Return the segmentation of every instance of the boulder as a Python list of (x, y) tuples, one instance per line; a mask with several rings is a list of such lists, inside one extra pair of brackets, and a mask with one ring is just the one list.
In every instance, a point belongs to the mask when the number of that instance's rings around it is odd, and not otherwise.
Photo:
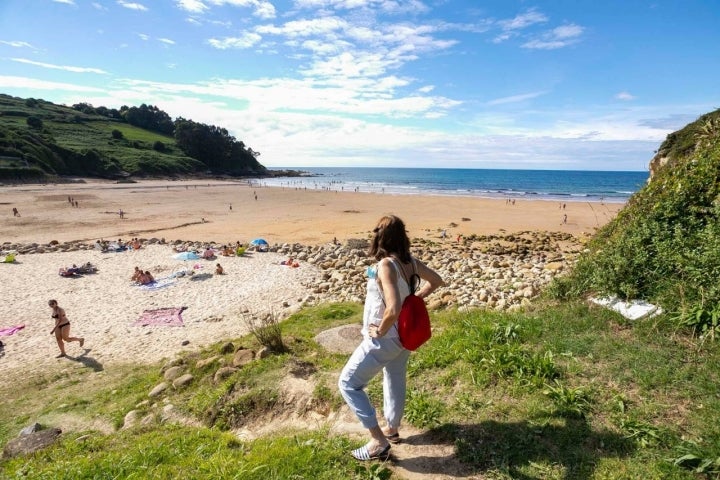
[(156, 397), (163, 393), (169, 386), (169, 384), (165, 382), (162, 382), (154, 387), (149, 393), (148, 395), (151, 397)]
[(193, 381), (194, 377), (190, 374), (185, 374), (175, 379), (172, 384), (175, 389), (178, 389), (184, 387), (188, 385)]
[(253, 361), (255, 357), (255, 352), (251, 350), (247, 349), (241, 349), (236, 352), (233, 359), (232, 364), (235, 367), (241, 367)]
[(175, 366), (168, 368), (165, 372), (163, 376), (165, 380), (170, 381), (172, 381), (179, 377), (182, 373), (184, 369), (183, 367), (179, 366)]
[(50, 428), (23, 435), (20, 435), (7, 443), (3, 451), (3, 458), (12, 458), (21, 455), (29, 454), (45, 448), (51, 445), (55, 442), (62, 432), (60, 428)]

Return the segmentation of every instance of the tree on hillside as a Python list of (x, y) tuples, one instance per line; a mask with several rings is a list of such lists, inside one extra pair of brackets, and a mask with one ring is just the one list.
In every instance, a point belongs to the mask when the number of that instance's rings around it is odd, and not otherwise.
[(88, 103), (83, 102), (72, 105), (73, 109), (81, 112), (87, 114), (95, 114), (96, 112), (95, 108), (90, 104)]
[(203, 162), (210, 170), (234, 173), (241, 172), (258, 172), (265, 169), (257, 161), (251, 149), (246, 149), (244, 143), (231, 136), (226, 129), (196, 122), (179, 117), (175, 122), (175, 137), (177, 144), (186, 154)]
[(122, 113), (125, 119), (129, 124), (160, 133), (169, 135), (173, 133), (174, 127), (173, 121), (167, 113), (151, 105), (142, 104), (140, 107), (130, 107)]

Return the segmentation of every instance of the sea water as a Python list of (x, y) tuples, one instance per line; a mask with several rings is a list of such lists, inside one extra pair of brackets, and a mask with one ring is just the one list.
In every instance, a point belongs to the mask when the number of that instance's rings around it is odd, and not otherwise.
[(292, 170), (306, 172), (300, 177), (278, 177), (255, 180), (262, 185), (300, 189), (319, 189), (337, 191), (384, 193), (389, 194), (467, 196), (490, 198), (517, 198), (545, 200), (564, 202), (581, 201), (623, 203), (646, 183), (649, 172), (628, 171), (523, 170), (481, 169), (381, 168), (340, 167), (315, 167), (301, 168), (293, 167)]

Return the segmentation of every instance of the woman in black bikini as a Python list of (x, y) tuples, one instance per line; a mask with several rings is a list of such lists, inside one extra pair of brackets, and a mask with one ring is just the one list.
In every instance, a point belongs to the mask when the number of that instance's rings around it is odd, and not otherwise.
[(64, 309), (60, 308), (56, 300), (49, 300), (48, 305), (54, 310), (51, 316), (55, 321), (55, 325), (50, 334), (55, 334), (56, 340), (61, 353), (55, 358), (65, 357), (66, 355), (64, 347), (64, 342), (78, 341), (82, 348), (84, 344), (84, 337), (70, 337), (70, 323), (67, 318)]

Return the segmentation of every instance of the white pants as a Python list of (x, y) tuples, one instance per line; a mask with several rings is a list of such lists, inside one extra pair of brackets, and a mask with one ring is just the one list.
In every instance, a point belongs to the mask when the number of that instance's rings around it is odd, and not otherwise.
[(386, 338), (372, 339), (366, 337), (353, 353), (341, 372), (338, 384), (341, 394), (350, 408), (356, 415), (364, 427), (370, 429), (378, 426), (376, 413), (364, 389), (373, 377), (383, 369), (383, 378), (384, 415), (388, 426), (394, 429), (398, 428), (404, 411), (406, 392), (406, 380), (407, 364), (410, 352), (402, 347), (398, 338)]

